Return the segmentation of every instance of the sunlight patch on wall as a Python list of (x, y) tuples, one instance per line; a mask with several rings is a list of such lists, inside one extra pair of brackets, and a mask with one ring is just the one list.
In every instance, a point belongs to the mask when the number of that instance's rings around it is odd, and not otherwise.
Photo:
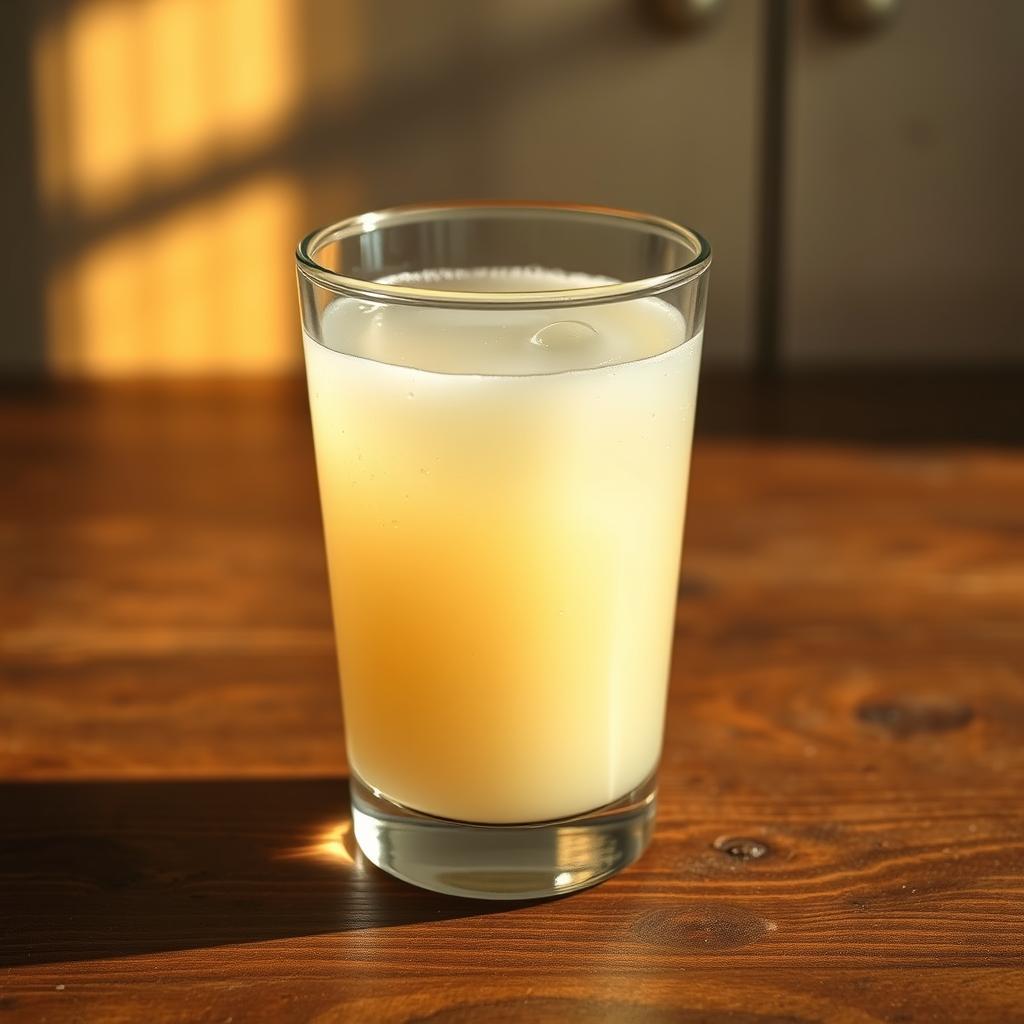
[(321, 109), (339, 110), (356, 101), (361, 73), (358, 5), (349, 0), (71, 0), (40, 19), (33, 54), (39, 187), (47, 227), (47, 361), (58, 375), (111, 377), (221, 373), (271, 373), (295, 369), (301, 356), (292, 254), (299, 235), (310, 227), (310, 185), (326, 179), (342, 213), (355, 210), (352, 168), (311, 164), (317, 155), (295, 148), (295, 126)]
[[(217, 0), (211, 7), (215, 28), (209, 37), (216, 41), (216, 50), (209, 61), (215, 72), (214, 117), (219, 142), (234, 146), (245, 146), (267, 138), (297, 108), (300, 69), (298, 16), (304, 7), (295, 0)], [(209, 0), (192, 0), (205, 3)]]
[(142, 227), (125, 230), (89, 248), (53, 273), (47, 298), (51, 316), (51, 367), (59, 375), (104, 377), (288, 371), (298, 364), (300, 349), (292, 260), (300, 216), (297, 188), (288, 177), (272, 176), (243, 185), (218, 198), (188, 206)]
[(104, 0), (72, 7), (63, 44), (65, 59), (63, 86), (67, 123), (67, 184), (74, 198), (84, 205), (114, 200), (139, 172), (144, 152), (140, 144), (143, 116), (140, 93), (145, 73), (140, 46), (137, 13), (126, 0)]
[(297, 17), (302, 8), (292, 0), (81, 0), (70, 5), (64, 18), (42, 23), (33, 59), (39, 126), (39, 163), (45, 198), (91, 214), (122, 206), (137, 195), (171, 183), (227, 157), (238, 157), (267, 143), (295, 113), (301, 92)]

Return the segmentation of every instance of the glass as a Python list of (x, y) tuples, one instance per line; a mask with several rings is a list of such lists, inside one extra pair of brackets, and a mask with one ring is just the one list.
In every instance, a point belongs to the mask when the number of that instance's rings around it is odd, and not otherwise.
[(429, 889), (464, 896), (518, 900), (564, 893), (599, 882), (638, 858), (649, 841), (655, 813), (655, 772), (661, 748), (710, 251), (700, 235), (658, 218), (602, 208), (513, 204), (455, 204), (372, 212), (314, 232), (297, 249), (298, 278), (305, 353), (345, 716), (355, 837), (369, 860), (398, 877)]

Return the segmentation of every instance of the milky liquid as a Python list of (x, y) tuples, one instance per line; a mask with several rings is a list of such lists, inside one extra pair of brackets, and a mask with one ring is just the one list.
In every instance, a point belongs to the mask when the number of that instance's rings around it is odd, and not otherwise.
[[(681, 313), (657, 298), (560, 310), (445, 310), (338, 299), (323, 313), (323, 345), (304, 339), (351, 767), (370, 785), (405, 806), (445, 818), (492, 823), (536, 821), (579, 814), (621, 797), (653, 772), (660, 752), (701, 338), (686, 341)], [(445, 273), (425, 276), (433, 286), (509, 291), (579, 287), (597, 279), (534, 269), (464, 273), (446, 285)]]

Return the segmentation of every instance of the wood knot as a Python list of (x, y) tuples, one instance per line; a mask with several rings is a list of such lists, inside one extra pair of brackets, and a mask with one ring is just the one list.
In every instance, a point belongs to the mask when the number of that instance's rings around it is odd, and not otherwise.
[(714, 594), (716, 587), (708, 580), (698, 576), (686, 575), (681, 578), (679, 586), (679, 596), (684, 599), (701, 600)]
[(771, 848), (765, 843), (756, 839), (742, 837), (720, 836), (713, 841), (712, 847), (733, 859), (744, 862), (763, 858), (769, 854)]
[(922, 733), (939, 733), (963, 728), (975, 718), (973, 709), (962, 703), (940, 697), (909, 697), (898, 700), (872, 700), (861, 703), (856, 710), (856, 717), (863, 723), (879, 727), (896, 737), (903, 738)]

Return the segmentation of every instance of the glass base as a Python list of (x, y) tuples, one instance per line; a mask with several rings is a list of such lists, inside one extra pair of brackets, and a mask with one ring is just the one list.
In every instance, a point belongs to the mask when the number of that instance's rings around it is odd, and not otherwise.
[(442, 819), (413, 811), (380, 795), (353, 773), (350, 780), (354, 835), (364, 855), (374, 864), (403, 881), (444, 894), (481, 899), (518, 900), (541, 898), (573, 892), (599, 883), (638, 859), (649, 844), (655, 819), (656, 787), (654, 775), (618, 801), (574, 818), (519, 825), (481, 825)]

